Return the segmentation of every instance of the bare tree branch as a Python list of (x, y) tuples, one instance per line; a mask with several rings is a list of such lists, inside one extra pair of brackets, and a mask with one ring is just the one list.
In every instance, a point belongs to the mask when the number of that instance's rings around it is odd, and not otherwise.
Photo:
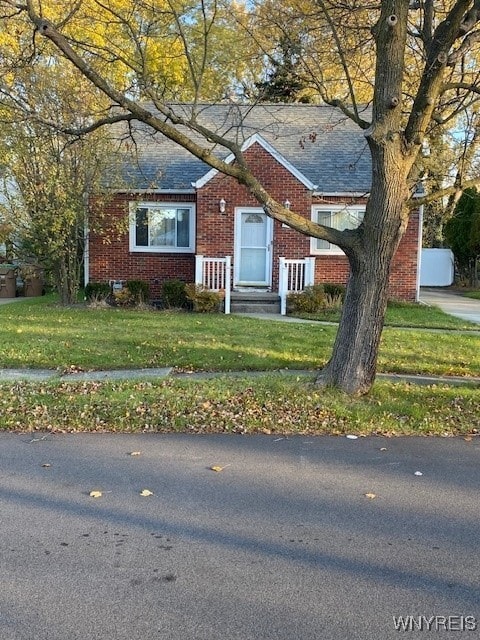
[(444, 93), (448, 91), (461, 89), (467, 91), (471, 93), (478, 94), (480, 95), (480, 86), (475, 83), (469, 84), (471, 83), (459, 82), (451, 82), (443, 85), (440, 90), (440, 93)]
[[(427, 49), (427, 58), (425, 67), (405, 131), (405, 137), (407, 145), (413, 148), (420, 146), (433, 112), (438, 95), (441, 94), (444, 71), (448, 61), (448, 55), (456, 40), (473, 27), (478, 17), (478, 11), (471, 13), (473, 9), (470, 9), (471, 0), (457, 0), (445, 18), (437, 27), (434, 32), (430, 43)], [(480, 6), (480, 0), (475, 0), (474, 8)], [(471, 22), (475, 16), (475, 21)]]
[(347, 82), (349, 95), (353, 110), (354, 121), (358, 123), (359, 117), (354, 88), (345, 56), (344, 49), (339, 37), (335, 24), (323, 0), (316, 0), (327, 21), (332, 33), (340, 60), (345, 76)]
[(480, 41), (480, 30), (471, 33), (463, 40), (461, 44), (456, 50), (449, 54), (447, 64), (449, 66), (454, 66), (473, 46), (475, 44)]
[(428, 204), (449, 196), (457, 194), (461, 195), (462, 191), (468, 188), (475, 187), (480, 185), (480, 175), (479, 177), (464, 181), (459, 184), (455, 184), (449, 187), (435, 191), (435, 192), (421, 197), (413, 198), (409, 201), (407, 205), (410, 209), (414, 209), (422, 205)]

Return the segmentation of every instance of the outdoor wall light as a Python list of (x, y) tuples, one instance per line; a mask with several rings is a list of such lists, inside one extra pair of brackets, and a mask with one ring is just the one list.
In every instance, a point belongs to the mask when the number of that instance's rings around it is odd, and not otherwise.
[(290, 210), (291, 204), (291, 202), (287, 199), (286, 199), (283, 204), (286, 209)]
[(226, 210), (226, 202), (224, 198), (221, 198), (219, 202), (219, 212), (223, 214), (224, 214)]

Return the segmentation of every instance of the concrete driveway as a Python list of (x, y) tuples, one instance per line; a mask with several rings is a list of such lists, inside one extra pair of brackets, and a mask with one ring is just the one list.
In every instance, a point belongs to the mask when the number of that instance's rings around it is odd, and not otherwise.
[[(477, 622), (480, 618), (480, 503), (480, 441), (448, 438), (381, 438), (240, 436), (79, 434), (55, 435), (2, 433), (0, 437), (0, 639), (5, 640), (317, 640), (389, 640), (399, 637), (399, 627), (417, 630), (409, 635), (422, 638), (429, 629), (437, 638), (478, 638)], [(97, 499), (88, 495), (93, 489), (103, 492)], [(141, 490), (148, 489), (154, 494), (143, 498)]]
[(28, 298), (21, 297), (11, 298), (1, 298), (0, 296), (0, 305), (7, 304), (24, 300), (28, 300)]
[(422, 288), (420, 292), (420, 301), (429, 305), (438, 307), (446, 313), (471, 322), (480, 323), (480, 300), (475, 300), (461, 295), (448, 289), (437, 288)]

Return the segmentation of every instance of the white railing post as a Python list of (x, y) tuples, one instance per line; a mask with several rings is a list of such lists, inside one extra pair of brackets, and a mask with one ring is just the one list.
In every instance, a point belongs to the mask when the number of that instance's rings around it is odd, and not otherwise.
[(305, 268), (304, 283), (304, 287), (313, 286), (315, 282), (315, 257), (305, 257)]
[(303, 291), (306, 287), (314, 285), (315, 277), (315, 257), (307, 257), (303, 259), (286, 259), (280, 256), (279, 261), (279, 283), (280, 311), (281, 315), (286, 315), (287, 299), (288, 293), (297, 293)]
[(204, 259), (203, 261), (204, 256), (202, 255), (196, 255), (195, 258), (195, 284), (198, 285), (203, 285), (203, 269)]
[(281, 315), (286, 315), (286, 308), (288, 285), (288, 267), (286, 261), (284, 257), (279, 257), (279, 285), (280, 307), (280, 311)]
[(230, 314), (231, 292), (231, 256), (225, 256), (225, 281), (224, 285), (225, 289), (225, 314)]
[(195, 256), (195, 283), (207, 289), (214, 291), (219, 291), (224, 290), (225, 294), (224, 302), (225, 310), (225, 314), (230, 314), (231, 308), (231, 283), (232, 261), (231, 255), (223, 258), (208, 258), (200, 254)]

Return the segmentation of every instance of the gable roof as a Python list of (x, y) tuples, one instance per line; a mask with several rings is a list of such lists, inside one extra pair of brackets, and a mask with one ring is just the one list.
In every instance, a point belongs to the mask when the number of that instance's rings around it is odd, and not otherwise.
[[(245, 149), (257, 142), (310, 189), (324, 193), (366, 193), (370, 190), (371, 172), (370, 156), (366, 140), (361, 129), (337, 110), (326, 105), (275, 104), (241, 105), (235, 104), (196, 104), (197, 120), (203, 125), (239, 143)], [(214, 175), (215, 171), (184, 149), (142, 123), (135, 122), (131, 125), (133, 144), (129, 143), (127, 160), (124, 167), (123, 183), (133, 190), (184, 191), (193, 191), (192, 186), (199, 187)], [(228, 150), (212, 143), (208, 146), (220, 157), (230, 163), (233, 159)], [(171, 106), (174, 111), (178, 111), (185, 117), (191, 113), (192, 105), (180, 103)], [(193, 139), (205, 145), (205, 141), (198, 135), (188, 133)]]
[[(245, 151), (255, 144), (259, 144), (263, 148), (278, 162), (283, 166), (302, 183), (309, 189), (313, 191), (317, 186), (313, 183), (285, 158), (259, 134), (256, 133), (243, 143), (241, 147), (242, 151)], [(212, 168), (207, 173), (194, 183), (192, 183), (195, 188), (198, 189), (205, 185), (210, 180), (220, 172), (216, 169)], [(234, 153), (232, 153), (225, 158), (225, 162), (230, 165), (235, 159)]]

